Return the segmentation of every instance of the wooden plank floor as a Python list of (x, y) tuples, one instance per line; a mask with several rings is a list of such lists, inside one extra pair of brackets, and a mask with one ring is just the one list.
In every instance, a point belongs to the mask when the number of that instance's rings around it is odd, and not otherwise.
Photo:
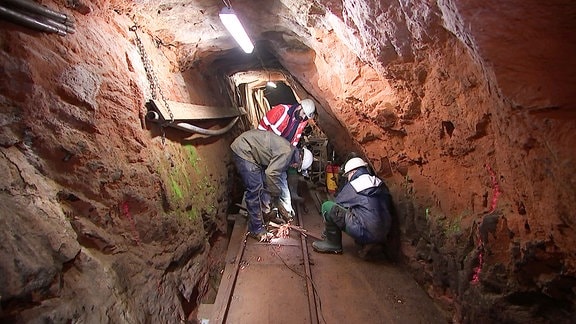
[[(350, 237), (343, 233), (344, 255), (320, 254), (313, 251), (311, 245), (314, 239), (310, 237), (304, 241), (308, 246), (312, 281), (316, 292), (317, 318), (320, 323), (447, 323), (445, 316), (421, 288), (399, 264), (394, 264), (384, 260), (368, 262), (358, 256), (358, 248)], [(254, 239), (245, 237), (245, 221), (240, 221), (243, 225), (234, 228), (244, 228), (241, 234), (232, 234), (232, 238), (241, 242), (246, 238), (246, 245), (241, 259), (228, 259), (227, 269), (223, 278), (218, 295), (228, 291), (232, 293), (229, 299), (230, 305), (224, 323), (313, 323), (308, 308), (308, 298), (300, 235), (295, 231), (291, 231), (291, 238), (279, 240), (274, 244), (257, 243)], [(303, 227), (317, 237), (324, 228), (312, 195), (307, 194), (306, 208), (308, 213), (302, 215)], [(212, 310), (214, 314), (223, 314), (223, 298), (217, 297), (217, 302)], [(238, 276), (232, 288), (227, 287), (231, 282), (226, 273), (231, 273), (236, 269)], [(238, 253), (240, 243), (230, 242), (229, 256)], [(222, 318), (214, 316), (201, 323), (220, 323)]]
[[(297, 244), (284, 245), (270, 244), (258, 244), (253, 240), (248, 245), (233, 295), (226, 323), (309, 323), (308, 303), (305, 279), (299, 275), (304, 273), (301, 247)], [(291, 239), (297, 243), (300, 241)]]

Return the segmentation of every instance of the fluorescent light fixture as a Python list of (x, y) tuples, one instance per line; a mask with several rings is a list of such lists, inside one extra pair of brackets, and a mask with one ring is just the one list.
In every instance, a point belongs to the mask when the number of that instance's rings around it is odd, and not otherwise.
[(252, 53), (254, 47), (250, 39), (244, 29), (238, 18), (232, 9), (227, 7), (225, 7), (220, 11), (219, 16), (222, 22), (229, 32), (237, 42), (244, 51), (246, 53)]

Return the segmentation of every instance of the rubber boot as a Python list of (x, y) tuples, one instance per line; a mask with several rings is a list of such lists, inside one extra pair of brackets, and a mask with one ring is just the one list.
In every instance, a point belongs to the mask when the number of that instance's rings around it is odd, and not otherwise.
[(316, 241), (312, 243), (312, 247), (316, 252), (325, 253), (331, 253), (338, 254), (342, 253), (342, 233), (338, 226), (332, 222), (328, 221), (325, 226), (326, 238), (322, 241)]

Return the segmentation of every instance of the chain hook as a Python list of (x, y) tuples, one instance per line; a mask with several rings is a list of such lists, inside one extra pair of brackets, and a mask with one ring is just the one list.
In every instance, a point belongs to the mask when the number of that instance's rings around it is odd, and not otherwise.
[[(152, 99), (157, 99), (157, 94), (159, 94), (162, 101), (169, 115), (170, 123), (174, 123), (174, 115), (170, 108), (169, 104), (165, 97), (161, 88), (160, 88), (158, 79), (153, 69), (152, 64), (147, 54), (144, 46), (137, 32), (138, 26), (135, 22), (134, 25), (129, 28), (129, 30), (134, 32), (136, 37), (136, 44), (140, 52), (144, 67), (149, 83), (151, 94)], [(163, 134), (163, 138), (162, 140), (164, 145), (165, 137), (164, 130), (162, 130)], [(160, 127), (164, 128), (164, 124)]]

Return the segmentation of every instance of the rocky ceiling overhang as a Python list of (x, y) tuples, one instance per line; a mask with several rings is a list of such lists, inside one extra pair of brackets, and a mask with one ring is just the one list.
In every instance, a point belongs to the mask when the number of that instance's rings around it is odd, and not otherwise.
[[(534, 0), (517, 0), (504, 2), (492, 0), (461, 1), (457, 0), (424, 1), (284, 0), (183, 0), (177, 1), (162, 0), (130, 1), (123, 0), (110, 3), (148, 31), (158, 43), (171, 48), (177, 53), (178, 68), (182, 71), (200, 64), (212, 64), (228, 73), (249, 69), (264, 64), (275, 65), (279, 63), (290, 71), (290, 66), (310, 64), (316, 55), (333, 55), (330, 51), (333, 46), (346, 48), (359, 60), (369, 64), (382, 75), (387, 75), (387, 68), (393, 64), (418, 61), (429, 55), (427, 50), (453, 36), (464, 44), (481, 65), (486, 66), (487, 77), (495, 76), (500, 89), (514, 104), (537, 112), (553, 110), (573, 111), (576, 106), (572, 93), (576, 85), (576, 43), (574, 39), (576, 34), (576, 9), (571, 0), (557, 0), (545, 2)], [(236, 12), (256, 46), (255, 54), (244, 54), (239, 48), (220, 22), (218, 13), (228, 2)]]
[(230, 2), (217, 0), (185, 0), (181, 1), (145, 1), (123, 2), (124, 10), (137, 24), (148, 31), (156, 40), (161, 45), (175, 48), (178, 55), (178, 63), (181, 70), (193, 66), (200, 61), (208, 61), (213, 62), (219, 59), (226, 59), (228, 65), (232, 67), (236, 63), (242, 66), (248, 66), (261, 63), (271, 66), (277, 64), (268, 52), (270, 42), (276, 42), (299, 49), (309, 48), (301, 42), (311, 36), (306, 27), (314, 2), (306, 1), (230, 1), (231, 6), (238, 16), (256, 47), (254, 54), (246, 54), (239, 49), (237, 44), (222, 24), (219, 18), (219, 12)]

